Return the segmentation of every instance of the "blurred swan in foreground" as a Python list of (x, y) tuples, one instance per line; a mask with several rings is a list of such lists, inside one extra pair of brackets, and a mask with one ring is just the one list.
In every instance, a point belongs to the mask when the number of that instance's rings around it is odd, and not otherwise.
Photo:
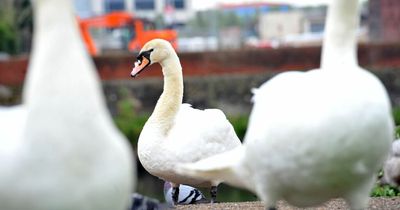
[(182, 68), (177, 55), (170, 43), (164, 40), (159, 39), (155, 39), (146, 43), (141, 50), (131, 74), (134, 78), (148, 66), (155, 63), (160, 63), (164, 77), (164, 89), (151, 116), (146, 123), (140, 135), (138, 142), (138, 154), (140, 162), (149, 173), (171, 183), (173, 187), (173, 197), (174, 203), (178, 203), (179, 189), (179, 184), (187, 184), (193, 186), (211, 187), (211, 203), (216, 199), (217, 187), (220, 181), (206, 181), (189, 177), (185, 175), (180, 175), (175, 172), (176, 165), (180, 163), (191, 163), (210, 156), (230, 150), (241, 145), (241, 143), (236, 134), (233, 128), (222, 111), (217, 109), (212, 109), (200, 110), (192, 108), (189, 104), (182, 104), (183, 92), (183, 87)]
[(178, 171), (182, 174), (210, 180), (226, 180), (228, 184), (249, 189), (257, 194), (268, 207), (273, 208), (278, 200), (283, 199), (296, 206), (303, 207), (318, 205), (332, 198), (341, 197), (347, 200), (352, 209), (364, 209), (367, 205), (370, 191), (375, 181), (377, 172), (385, 159), (394, 136), (394, 128), (388, 95), (380, 81), (372, 74), (358, 66), (356, 56), (356, 32), (359, 20), (359, 6), (357, 0), (336, 0), (331, 3), (327, 19), (326, 36), (323, 44), (322, 63), (321, 68), (307, 72), (289, 72), (280, 74), (264, 84), (256, 91), (253, 99), (254, 105), (250, 118), (243, 148), (238, 149), (190, 164), (179, 167)]
[[(101, 210), (125, 210), (130, 206), (131, 198), (131, 191), (134, 186), (134, 164), (131, 151), (125, 139), (114, 125), (105, 105), (100, 82), (93, 65), (81, 41), (70, 0), (34, 0), (34, 18), (35, 28), (33, 46), (33, 51), (31, 57), (23, 95), (24, 106), (0, 111), (0, 119), (7, 115), (17, 114), (11, 124), (0, 123), (0, 203), (1, 209), (8, 210), (15, 209), (46, 210), (86, 209)], [(8, 131), (6, 138), (2, 137)]]

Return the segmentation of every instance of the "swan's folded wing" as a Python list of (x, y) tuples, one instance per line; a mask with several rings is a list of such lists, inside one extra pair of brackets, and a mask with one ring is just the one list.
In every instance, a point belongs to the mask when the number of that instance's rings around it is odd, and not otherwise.
[(242, 144), (241, 143), (234, 130), (232, 125), (231, 125), (222, 111), (215, 109), (200, 110), (191, 108), (189, 105), (183, 104), (177, 116), (174, 127), (171, 131), (168, 138), (170, 142), (169, 147), (170, 145), (172, 151), (179, 151), (179, 154), (183, 156), (186, 162), (191, 162), (199, 160), (199, 159), (230, 150)]
[(244, 160), (244, 146), (239, 146), (232, 150), (198, 161), (194, 163), (184, 164), (178, 165), (177, 170), (176, 168), (177, 173), (194, 177), (195, 178), (203, 179), (217, 183), (224, 182), (237, 186), (237, 187), (248, 188), (246, 181), (248, 177), (244, 177), (241, 172), (241, 165)]

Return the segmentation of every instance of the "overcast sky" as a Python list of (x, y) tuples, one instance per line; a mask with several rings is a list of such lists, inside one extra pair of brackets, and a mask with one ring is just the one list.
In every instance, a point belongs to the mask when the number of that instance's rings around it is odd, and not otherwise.
[[(221, 3), (249, 3), (260, 2), (279, 3), (289, 3), (298, 6), (314, 5), (318, 5), (325, 4), (331, 0), (192, 0), (193, 7), (198, 10), (203, 10), (217, 5)], [(364, 1), (366, 0), (362, 0), (360, 1)]]

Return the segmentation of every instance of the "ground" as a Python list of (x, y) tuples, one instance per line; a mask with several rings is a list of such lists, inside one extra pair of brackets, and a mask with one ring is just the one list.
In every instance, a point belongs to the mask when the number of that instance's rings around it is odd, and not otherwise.
[[(240, 210), (244, 209), (249, 210), (264, 210), (265, 208), (261, 202), (239, 202), (235, 203), (230, 203), (205, 204), (187, 205), (182, 205), (175, 208), (178, 210), (207, 210), (211, 209), (226, 210)], [(370, 198), (368, 210), (400, 210), (400, 197), (392, 197), (388, 198), (381, 197), (377, 198)], [(311, 208), (307, 208), (307, 210), (342, 210), (349, 209), (344, 200), (340, 199), (334, 199), (319, 207)], [(295, 208), (291, 206), (284, 202), (279, 202), (277, 208), (279, 210), (295, 210), (300, 208)]]

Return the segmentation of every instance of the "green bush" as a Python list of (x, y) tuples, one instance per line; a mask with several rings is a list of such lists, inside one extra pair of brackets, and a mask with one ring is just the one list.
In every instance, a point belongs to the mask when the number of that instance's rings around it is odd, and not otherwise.
[(2, 51), (13, 54), (16, 53), (17, 47), (16, 32), (14, 27), (7, 22), (3, 20), (0, 20), (0, 51)]
[(128, 119), (122, 116), (118, 116), (114, 119), (117, 126), (124, 134), (129, 140), (131, 142), (132, 146), (136, 148), (137, 142), (138, 139), (141, 131), (149, 116), (145, 115), (139, 115), (141, 116), (136, 116), (133, 118)]
[(371, 194), (372, 197), (389, 197), (400, 196), (400, 192), (399, 190), (388, 185), (381, 186), (377, 185), (378, 186), (375, 186)]
[(393, 114), (393, 116), (395, 123), (396, 126), (400, 125), (400, 107), (394, 107), (392, 112)]
[(138, 115), (136, 109), (136, 101), (132, 99), (129, 95), (129, 91), (126, 89), (121, 89), (118, 94), (121, 95), (121, 99), (117, 103), (117, 115), (113, 118), (117, 126), (129, 140), (134, 148), (136, 148), (137, 142), (141, 131), (149, 116), (145, 114)]
[(233, 126), (236, 133), (240, 140), (241, 138), (242, 142), (245, 135), (247, 128), (248, 121), (248, 117), (246, 116), (228, 116), (228, 120), (230, 121)]

